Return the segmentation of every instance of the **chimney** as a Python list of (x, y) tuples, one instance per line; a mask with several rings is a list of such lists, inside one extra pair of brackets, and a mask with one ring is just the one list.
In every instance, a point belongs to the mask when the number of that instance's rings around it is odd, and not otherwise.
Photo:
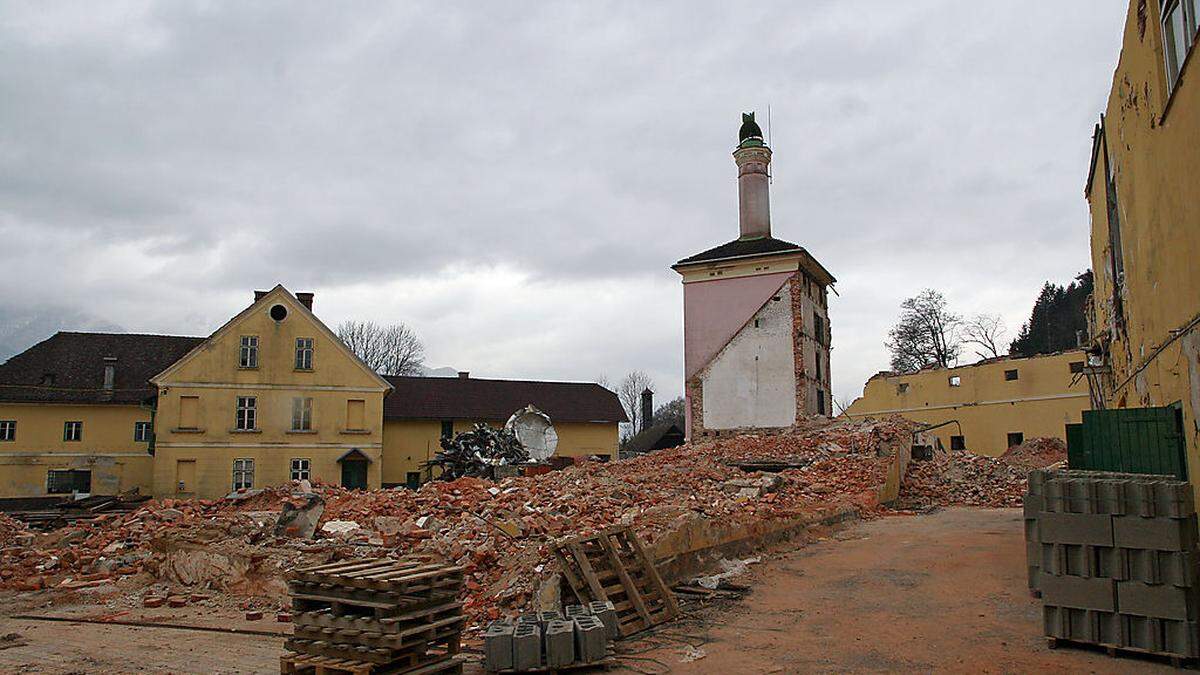
[(740, 240), (770, 237), (769, 190), (769, 165), (772, 151), (764, 144), (762, 132), (754, 119), (754, 112), (743, 113), (743, 122), (739, 132), (739, 144), (733, 155), (738, 168), (739, 214)]
[(303, 305), (310, 311), (312, 311), (313, 303), (314, 293), (310, 292), (304, 292), (300, 293), (296, 293), (295, 296), (299, 302)]
[(458, 371), (458, 378), (461, 379), (468, 379), (469, 377), (469, 371)]
[(653, 414), (653, 392), (647, 387), (641, 394), (641, 431), (649, 427)]
[(254, 293), (254, 302), (258, 302), (260, 300), (269, 293), (269, 291), (256, 290)]

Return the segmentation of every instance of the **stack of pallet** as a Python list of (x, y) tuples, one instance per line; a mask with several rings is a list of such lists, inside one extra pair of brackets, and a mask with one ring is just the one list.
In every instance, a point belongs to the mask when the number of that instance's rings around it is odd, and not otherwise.
[(615, 613), (619, 636), (624, 637), (675, 618), (679, 612), (676, 602), (638, 538), (627, 526), (613, 526), (593, 536), (572, 538), (554, 542), (554, 549), (563, 574), (581, 604), (611, 602)]
[(287, 640), (281, 662), (281, 673), (350, 673), (359, 674), (396, 673), (416, 674), (461, 672), (461, 662), (453, 657), (458, 651), (465, 618), (457, 598), (464, 582), (461, 568), (420, 559), (359, 559), (294, 570), (288, 577), (293, 607), (294, 637)]
[(1074, 471), (1032, 472), (1025, 504), (1028, 560), (1032, 586), (1043, 598), (1045, 634), (1053, 647), (1062, 642), (1101, 645), (1114, 654), (1124, 651), (1165, 656), (1177, 661), (1200, 657), (1200, 598), (1197, 518), (1191, 485), (1165, 476)]

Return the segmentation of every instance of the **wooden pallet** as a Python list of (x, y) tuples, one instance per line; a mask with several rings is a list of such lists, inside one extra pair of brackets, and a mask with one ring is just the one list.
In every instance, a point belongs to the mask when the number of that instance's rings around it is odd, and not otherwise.
[(349, 615), (336, 615), (327, 609), (293, 613), (293, 623), (298, 627), (306, 627), (362, 633), (377, 633), (384, 636), (406, 632), (410, 628), (426, 626), (452, 616), (461, 615), (462, 603), (443, 597), (439, 603), (415, 607), (408, 607), (402, 612), (383, 618)]
[(556, 541), (553, 547), (563, 574), (580, 602), (611, 601), (616, 611), (621, 636), (625, 637), (675, 618), (679, 613), (678, 605), (637, 537), (628, 526), (614, 526), (590, 537), (577, 537)]
[(324, 584), (340, 587), (351, 587), (372, 590), (402, 592), (411, 586), (427, 585), (442, 580), (461, 580), (464, 568), (415, 559), (400, 559), (374, 558), (332, 563), (294, 570), (288, 575), (289, 581)]
[(280, 675), (432, 675), (438, 673), (462, 673), (462, 662), (449, 655), (433, 655), (417, 664), (393, 664), (383, 665), (346, 659), (340, 659), (304, 654), (286, 653), (280, 657)]
[(1150, 650), (1134, 647), (1126, 647), (1105, 643), (1096, 643), (1046, 636), (1048, 649), (1056, 649), (1065, 647), (1091, 651), (1102, 651), (1110, 657), (1147, 660), (1170, 663), (1173, 668), (1180, 669), (1188, 665), (1194, 665), (1200, 660), (1175, 654)]
[(294, 614), (328, 615), (332, 617), (364, 617), (377, 620), (393, 618), (413, 610), (440, 605), (453, 600), (461, 589), (463, 582), (463, 571), (460, 567), (433, 563), (423, 560), (374, 558), (334, 563), (299, 569), (290, 573), (288, 582)]

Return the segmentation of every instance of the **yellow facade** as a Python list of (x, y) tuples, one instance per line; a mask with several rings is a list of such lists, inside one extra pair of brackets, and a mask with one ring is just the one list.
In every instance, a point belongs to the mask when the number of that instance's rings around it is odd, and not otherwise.
[[(159, 388), (153, 490), (156, 495), (211, 498), (229, 493), (235, 486), (235, 468), (245, 481), (248, 464), (234, 465), (239, 460), (253, 460), (253, 486), (278, 484), (291, 479), (292, 459), (308, 460), (308, 479), (341, 485), (343, 465), (338, 460), (355, 451), (367, 459), (367, 488), (380, 487), (383, 439), (382, 402), (389, 385), (352, 355), (341, 342), (291, 294), (278, 286), (151, 382)], [(297, 339), (312, 340), (311, 362), (307, 368), (297, 366)], [(257, 347), (253, 366), (243, 365), (242, 338), (254, 338)], [(239, 422), (239, 399), (253, 398), (253, 422)], [(307, 410), (307, 426), (295, 420), (298, 399), (302, 410)], [(287, 312), (279, 321), (271, 312), (279, 305)]]
[[(389, 419), (384, 421), (383, 470), (382, 484), (402, 484), (410, 482), (410, 473), (424, 475), (424, 463), (432, 459), (440, 447), (442, 424), (439, 420), (421, 420)], [(553, 422), (559, 439), (555, 455), (561, 457), (583, 457), (593, 455), (606, 455), (614, 459), (618, 456), (618, 425), (614, 422)], [(453, 420), (453, 430), (455, 434), (471, 430), (477, 422), (468, 420)], [(500, 421), (486, 421), (490, 426), (500, 427), (504, 423)]]
[[(0, 403), (0, 420), (16, 422), (14, 440), (0, 442), (0, 496), (9, 497), (39, 496), (47, 494), (48, 472), (63, 470), (91, 470), (93, 491), (109, 494), (137, 489), (144, 494), (151, 492), (152, 458), (147, 451), (149, 443), (134, 440), (136, 422), (150, 422), (151, 414), (149, 407), (125, 405), (84, 405)], [(64, 424), (69, 421), (82, 423), (80, 441), (64, 441)]]
[(1092, 382), (1096, 397), (1108, 408), (1180, 405), (1183, 412), (1189, 474), (1196, 482), (1200, 457), (1200, 334), (1195, 329), (1200, 320), (1200, 205), (1197, 186), (1200, 175), (1200, 67), (1196, 45), (1192, 46), (1176, 83), (1170, 84), (1164, 52), (1160, 3), (1131, 2), (1124, 30), (1123, 42), (1102, 126), (1098, 125), (1086, 193), (1091, 217), (1091, 250), (1095, 280), (1090, 327), (1091, 350), (1097, 362)]
[(933, 430), (946, 448), (959, 444), (974, 453), (997, 456), (1009, 446), (1010, 434), (1021, 434), (1021, 438), (1050, 437), (1065, 439), (1065, 425), (1081, 422), (1082, 411), (1090, 408), (1087, 384), (1081, 372), (1086, 357), (1082, 350), (1050, 355), (1000, 359), (948, 369), (929, 369), (907, 374), (880, 373), (866, 383), (863, 396), (855, 400), (844, 414), (853, 417), (900, 415), (920, 423), (934, 425), (951, 423)]

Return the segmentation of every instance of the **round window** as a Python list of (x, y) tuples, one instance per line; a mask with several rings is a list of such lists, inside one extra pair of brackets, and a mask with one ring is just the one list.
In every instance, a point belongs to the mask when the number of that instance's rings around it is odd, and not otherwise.
[(288, 313), (288, 311), (286, 307), (280, 304), (276, 304), (270, 308), (269, 313), (272, 319), (276, 321), (281, 321), (285, 319)]

